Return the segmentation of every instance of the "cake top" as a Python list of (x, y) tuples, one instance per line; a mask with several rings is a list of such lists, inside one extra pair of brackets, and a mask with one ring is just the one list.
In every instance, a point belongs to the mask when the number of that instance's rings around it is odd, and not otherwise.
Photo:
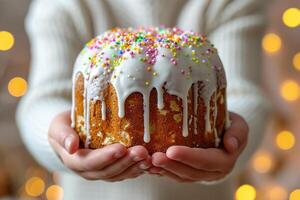
[[(128, 59), (138, 57), (138, 61), (145, 63), (146, 67), (145, 70), (151, 72), (153, 67), (150, 67), (156, 63), (158, 54), (158, 48), (163, 48), (167, 49), (172, 53), (168, 57), (169, 61), (174, 65), (178, 65), (178, 52), (185, 48), (191, 49), (191, 52), (185, 52), (185, 56), (187, 57), (196, 64), (204, 64), (209, 67), (211, 64), (209, 59), (212, 54), (217, 53), (217, 49), (208, 41), (206, 36), (192, 31), (185, 31), (179, 28), (151, 27), (138, 27), (137, 29), (129, 28), (114, 28), (93, 39), (87, 43), (81, 54), (84, 55), (88, 52), (92, 52), (96, 51), (97, 53), (88, 56), (85, 63), (82, 64), (85, 65), (86, 78), (89, 79), (89, 75), (93, 68), (97, 68), (99, 67), (106, 68), (106, 72), (110, 73), (123, 62)], [(202, 47), (206, 47), (206, 51), (199, 53), (195, 52), (195, 48), (200, 48)], [(182, 74), (187, 76), (188, 79), (190, 73), (186, 70), (182, 70)], [(157, 76), (157, 72), (152, 72), (152, 76)], [(166, 57), (168, 56), (162, 53), (161, 57)], [(147, 82), (145, 79), (145, 83), (147, 86)], [(114, 51), (109, 53), (109, 50)]]

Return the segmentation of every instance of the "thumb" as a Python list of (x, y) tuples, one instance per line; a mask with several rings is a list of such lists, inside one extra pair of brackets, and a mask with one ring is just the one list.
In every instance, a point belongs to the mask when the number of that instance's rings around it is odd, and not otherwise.
[(68, 153), (72, 154), (76, 152), (78, 150), (79, 146), (79, 137), (77, 133), (71, 128), (70, 123), (71, 125), (70, 116), (70, 112), (65, 112), (58, 114), (53, 120), (49, 129), (49, 135), (48, 133), (49, 138), (59, 144), (59, 146), (63, 147)]
[(247, 142), (248, 135), (249, 129), (247, 122), (239, 115), (231, 112), (230, 114), (231, 122), (232, 122), (230, 127), (226, 130), (224, 137), (224, 146), (226, 150), (230, 153), (238, 152), (242, 150), (245, 146)]

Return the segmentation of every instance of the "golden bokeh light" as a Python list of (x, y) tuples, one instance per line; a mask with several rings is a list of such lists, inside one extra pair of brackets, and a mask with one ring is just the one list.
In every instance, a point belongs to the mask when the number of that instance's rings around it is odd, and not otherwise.
[(40, 196), (44, 191), (45, 189), (45, 184), (43, 180), (41, 178), (37, 177), (32, 177), (26, 182), (25, 186), (25, 190), (28, 195), (34, 197)]
[(298, 27), (296, 26), (300, 25), (300, 10), (297, 8), (290, 8), (286, 10), (285, 10), (282, 16), (283, 23), (287, 26), (291, 28)]
[(298, 52), (298, 53), (294, 55), (293, 60), (293, 64), (295, 69), (300, 70), (300, 52)]
[(265, 173), (269, 172), (273, 165), (273, 162), (271, 154), (265, 151), (260, 151), (256, 153), (252, 161), (252, 166), (254, 169), (256, 171), (260, 173)]
[(283, 150), (288, 150), (294, 147), (295, 143), (295, 136), (289, 131), (284, 130), (284, 131), (279, 132), (276, 137), (276, 143), (277, 147)]
[(294, 190), (291, 194), (290, 193), (289, 200), (299, 200), (300, 198), (300, 189), (298, 189)]
[(62, 200), (63, 198), (63, 189), (58, 185), (52, 185), (47, 189), (46, 194), (47, 200)]
[(12, 48), (12, 47), (14, 43), (14, 39), (13, 35), (9, 32), (5, 31), (0, 31), (0, 51), (6, 51)]
[(243, 184), (245, 185), (242, 185), (237, 189), (235, 194), (236, 200), (254, 200), (256, 197), (256, 189), (252, 186), (248, 184)]
[(279, 185), (272, 185), (274, 186), (270, 186), (266, 192), (266, 199), (275, 200), (286, 200), (288, 196), (288, 194), (286, 190), (286, 189)]
[(266, 34), (263, 38), (262, 42), (262, 46), (265, 51), (269, 53), (274, 53), (280, 50), (282, 44), (281, 39), (277, 34), (273, 33), (270, 33)]
[(19, 77), (15, 77), (9, 81), (8, 86), (8, 91), (10, 94), (11, 95), (15, 97), (20, 97), (24, 95), (26, 93), (27, 89), (27, 84), (26, 80), (22, 79), (24, 78)]
[(289, 101), (293, 101), (297, 100), (300, 96), (300, 90), (299, 86), (297, 82), (293, 80), (287, 80), (283, 82), (280, 87), (280, 91), (281, 95), (285, 100)]

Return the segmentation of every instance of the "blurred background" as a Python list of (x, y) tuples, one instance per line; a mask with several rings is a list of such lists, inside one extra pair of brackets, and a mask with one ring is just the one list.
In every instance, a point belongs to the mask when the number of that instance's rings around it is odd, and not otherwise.
[[(273, 105), (274, 113), (267, 126), (263, 143), (249, 162), (247, 168), (237, 177), (235, 194), (236, 200), (300, 200), (300, 92), (300, 0), (277, 0), (267, 8), (268, 22), (264, 36), (261, 40), (264, 62), (262, 68), (263, 82), (262, 86)], [(28, 39), (24, 30), (24, 21), (30, 0), (0, 0), (0, 199), (43, 199), (54, 200), (63, 198), (63, 191), (58, 184), (59, 176), (55, 173), (50, 173), (36, 163), (23, 145), (15, 123), (15, 110), (19, 99), (27, 92), (27, 79), (30, 62), (30, 48)]]

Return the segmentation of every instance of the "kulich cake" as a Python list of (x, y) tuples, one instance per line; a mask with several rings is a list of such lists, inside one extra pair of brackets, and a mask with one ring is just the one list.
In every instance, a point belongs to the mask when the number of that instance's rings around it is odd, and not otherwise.
[(185, 31), (178, 28), (150, 27), (140, 27), (135, 29), (131, 28), (122, 29), (118, 28), (110, 30), (91, 40), (80, 53), (75, 63), (73, 78), (73, 90), (72, 125), (78, 133), (83, 145), (87, 148), (98, 148), (115, 143), (121, 143), (127, 147), (138, 145), (144, 145), (151, 154), (158, 151), (163, 152), (171, 145), (184, 145), (192, 147), (219, 147), (224, 131), (229, 125), (229, 121), (226, 102), (226, 80), (224, 70), (216, 49), (204, 36), (192, 31)]

